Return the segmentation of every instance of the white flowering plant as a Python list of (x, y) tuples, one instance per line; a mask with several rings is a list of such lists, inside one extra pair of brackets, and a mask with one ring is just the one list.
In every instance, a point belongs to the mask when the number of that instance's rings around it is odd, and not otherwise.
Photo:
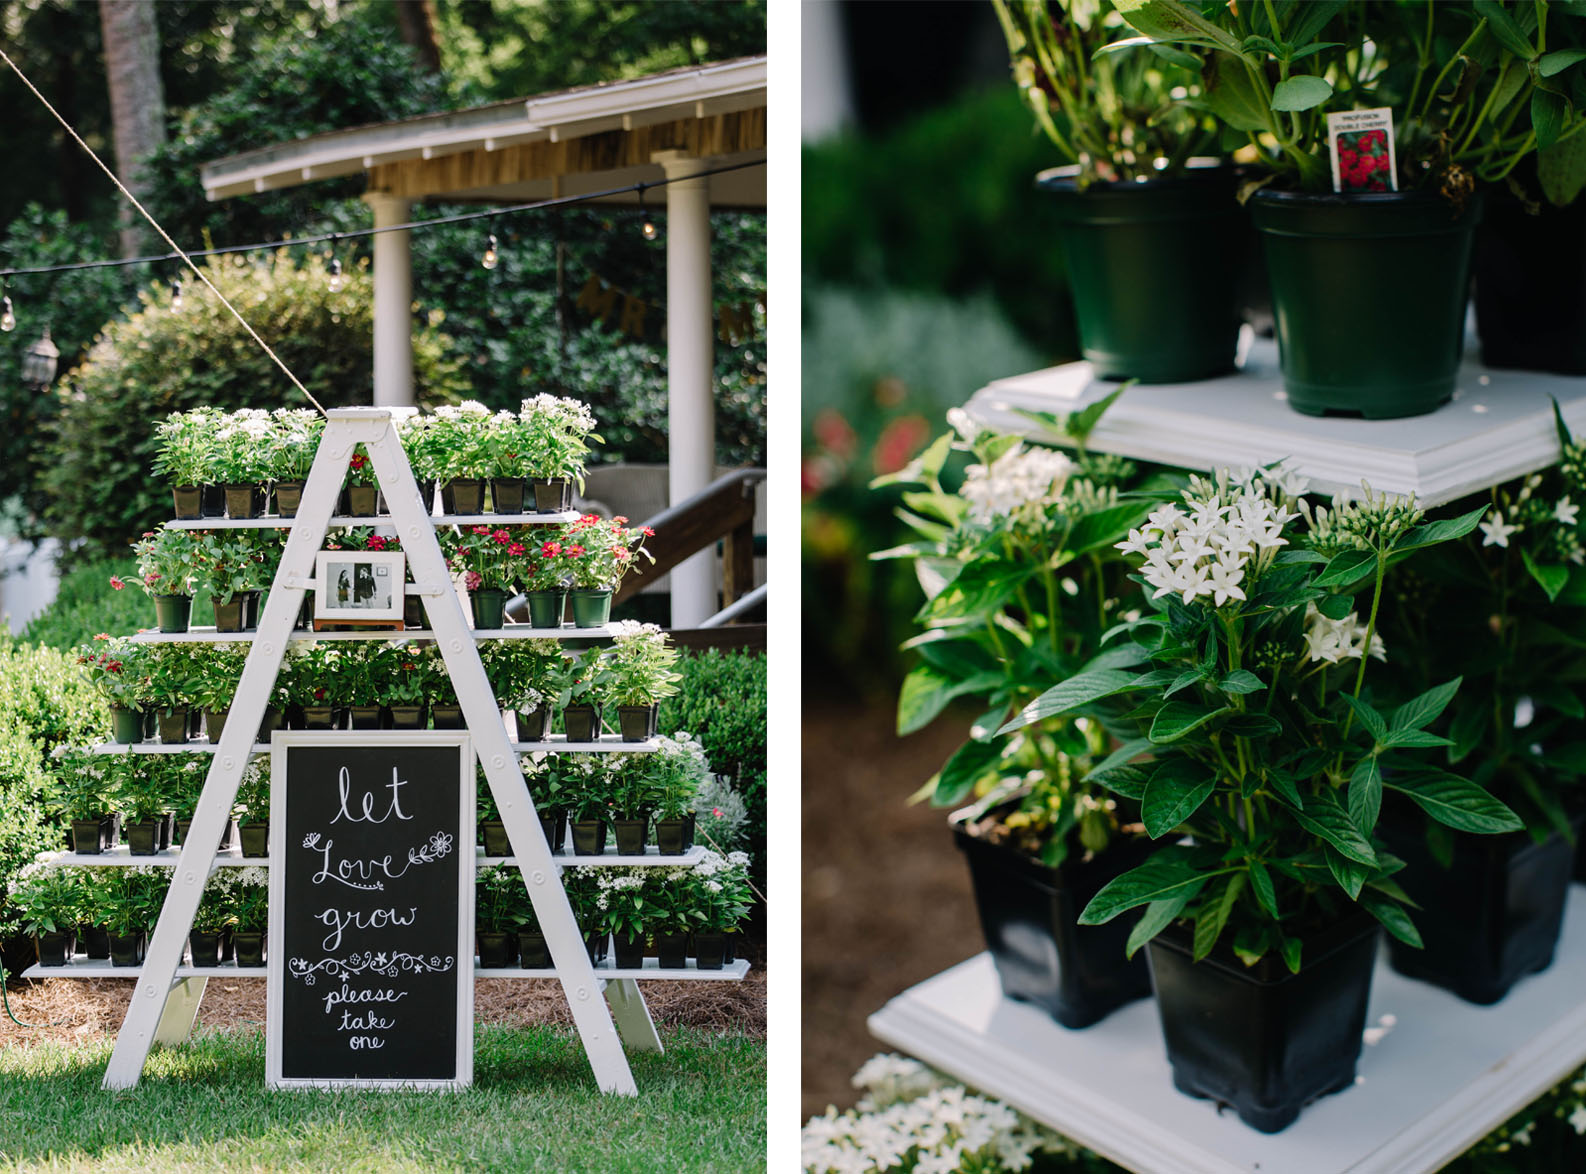
[(749, 858), (746, 853), (734, 851), (724, 855), (707, 848), (694, 868), (683, 872), (680, 881), (695, 929), (710, 932), (730, 932), (748, 915), (753, 905), (753, 893), (749, 881)]
[(586, 403), (571, 398), (542, 394), (521, 402), (518, 429), (515, 435), (527, 460), (513, 466), (516, 473), (546, 479), (570, 478), (582, 492), (586, 464), (591, 445), (601, 443), (603, 439), (594, 431), (598, 423)]
[(176, 487), (187, 487), (218, 483), (211, 466), (218, 445), (217, 434), (223, 424), (225, 413), (214, 407), (201, 407), (185, 412), (172, 413), (155, 428), (158, 449), (153, 468), (155, 473)]
[[(873, 486), (907, 485), (898, 514), (920, 539), (871, 557), (913, 559), (926, 600), (916, 617), (924, 631), (904, 643), (920, 660), (904, 681), (898, 705), (898, 734), (905, 735), (925, 727), (955, 701), (972, 700), (986, 711), (963, 744), (920, 792), (946, 808), (978, 797), (978, 815), (966, 825), (973, 833), (1001, 840), (1055, 868), (1079, 852), (1098, 853), (1137, 818), (1136, 806), (1087, 781), (1089, 767), (1107, 754), (1107, 732), (1087, 717), (1055, 713), (1005, 734), (999, 730), (1010, 713), (1022, 711), (1055, 680), (1072, 676), (1101, 652), (1102, 635), (1119, 621), (1129, 568), (1114, 546), (1132, 528), (1143, 524), (1151, 503), (1133, 495), (1174, 484), (1162, 475), (1145, 476), (1131, 462), (1086, 452), (1082, 441), (1116, 395), (1068, 420), (1042, 422), (1079, 443), (1073, 455), (978, 429), (959, 408), (947, 413), (953, 428), (903, 471), (874, 481)], [(960, 458), (968, 461), (957, 489), (946, 487)]]
[(1105, 653), (1046, 692), (1002, 728), (1011, 733), (1056, 714), (1088, 714), (1122, 743), (1087, 776), (1139, 806), (1146, 833), (1161, 844), (1144, 863), (1107, 884), (1080, 915), (1080, 924), (1098, 924), (1143, 905), (1145, 912), (1128, 940), (1130, 954), (1174, 922), (1192, 927), (1197, 960), (1224, 940), (1247, 965), (1273, 953), (1298, 972), (1305, 936), (1363, 909), (1411, 946), (1421, 944), (1393, 874), (1403, 865), (1372, 842), (1385, 788), (1398, 792), (1450, 827), (1478, 834), (1515, 830), (1519, 818), (1489, 793), (1430, 759), (1448, 740), (1427, 731), (1460, 689), (1457, 676), (1384, 711), (1366, 687), (1368, 666), (1392, 652), (1378, 641), (1381, 602), (1391, 566), (1412, 554), (1474, 531), (1482, 511), (1428, 523), (1412, 501), (1375, 494), (1314, 508), (1300, 496), (1304, 483), (1276, 469), (1193, 478), (1177, 500), (1163, 503), (1117, 545), (1138, 569), (1142, 611), (1104, 634)]
[(641, 706), (654, 704), (677, 692), (677, 683), (683, 678), (675, 669), (679, 654), (666, 633), (657, 625), (625, 620), (611, 624), (611, 644), (604, 657), (610, 675), (609, 694), (619, 705)]

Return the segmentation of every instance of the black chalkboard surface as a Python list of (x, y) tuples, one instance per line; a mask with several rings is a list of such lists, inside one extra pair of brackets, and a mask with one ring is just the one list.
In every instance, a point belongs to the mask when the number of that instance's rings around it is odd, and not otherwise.
[(472, 997), (471, 898), (473, 869), (473, 764), (465, 734), (278, 734), (272, 760), (269, 1081), (272, 1086), (297, 1083), (418, 1086), (449, 1086), (471, 1082)]

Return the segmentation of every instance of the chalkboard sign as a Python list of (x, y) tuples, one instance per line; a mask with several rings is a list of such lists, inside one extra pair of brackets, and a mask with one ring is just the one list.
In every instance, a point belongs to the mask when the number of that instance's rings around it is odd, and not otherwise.
[(467, 732), (403, 732), (381, 733), (287, 732), (273, 737), (270, 826), (270, 924), (268, 940), (267, 1084), (271, 1087), (326, 1086), (448, 1088), (471, 1084), (473, 999), (474, 759)]

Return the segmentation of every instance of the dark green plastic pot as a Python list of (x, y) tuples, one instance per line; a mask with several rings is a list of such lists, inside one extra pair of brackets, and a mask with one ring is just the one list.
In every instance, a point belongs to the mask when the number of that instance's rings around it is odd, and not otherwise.
[(470, 594), (475, 629), (492, 630), (502, 628), (506, 598), (506, 591), (494, 588), (479, 588)]
[(1183, 176), (1135, 183), (1094, 183), (1080, 190), (1071, 167), (1047, 170), (1037, 175), (1037, 186), (1052, 196), (1076, 313), (1082, 354), (1099, 378), (1159, 383), (1189, 382), (1232, 371), (1239, 328), (1237, 285), (1249, 226), (1235, 198), (1237, 172), (1229, 167), (1194, 168)]
[(153, 595), (153, 599), (159, 632), (170, 634), (184, 633), (189, 630), (193, 597), (186, 595)]
[(1251, 198), (1252, 218), (1262, 238), (1286, 392), (1290, 406), (1310, 416), (1334, 413), (1385, 419), (1429, 413), (1452, 396), (1462, 349), (1474, 230), (1482, 214), (1479, 194), (1458, 211), (1436, 193), (1411, 192), (1343, 195), (1262, 191)]
[(574, 589), (569, 592), (571, 599), (575, 628), (591, 628), (604, 626), (609, 622), (613, 593), (611, 589)]
[(141, 711), (128, 708), (112, 708), (111, 713), (114, 742), (122, 744), (134, 744), (142, 739), (144, 717)]
[(537, 628), (557, 628), (561, 626), (564, 613), (567, 594), (565, 590), (538, 590), (526, 592), (526, 597), (530, 613), (532, 627)]

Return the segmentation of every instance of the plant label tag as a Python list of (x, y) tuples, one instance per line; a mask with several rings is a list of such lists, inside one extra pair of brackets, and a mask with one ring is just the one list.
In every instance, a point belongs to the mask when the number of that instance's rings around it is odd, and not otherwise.
[(1396, 162), (1392, 112), (1390, 108), (1370, 109), (1328, 113), (1326, 117), (1333, 188), (1335, 192), (1397, 191)]

